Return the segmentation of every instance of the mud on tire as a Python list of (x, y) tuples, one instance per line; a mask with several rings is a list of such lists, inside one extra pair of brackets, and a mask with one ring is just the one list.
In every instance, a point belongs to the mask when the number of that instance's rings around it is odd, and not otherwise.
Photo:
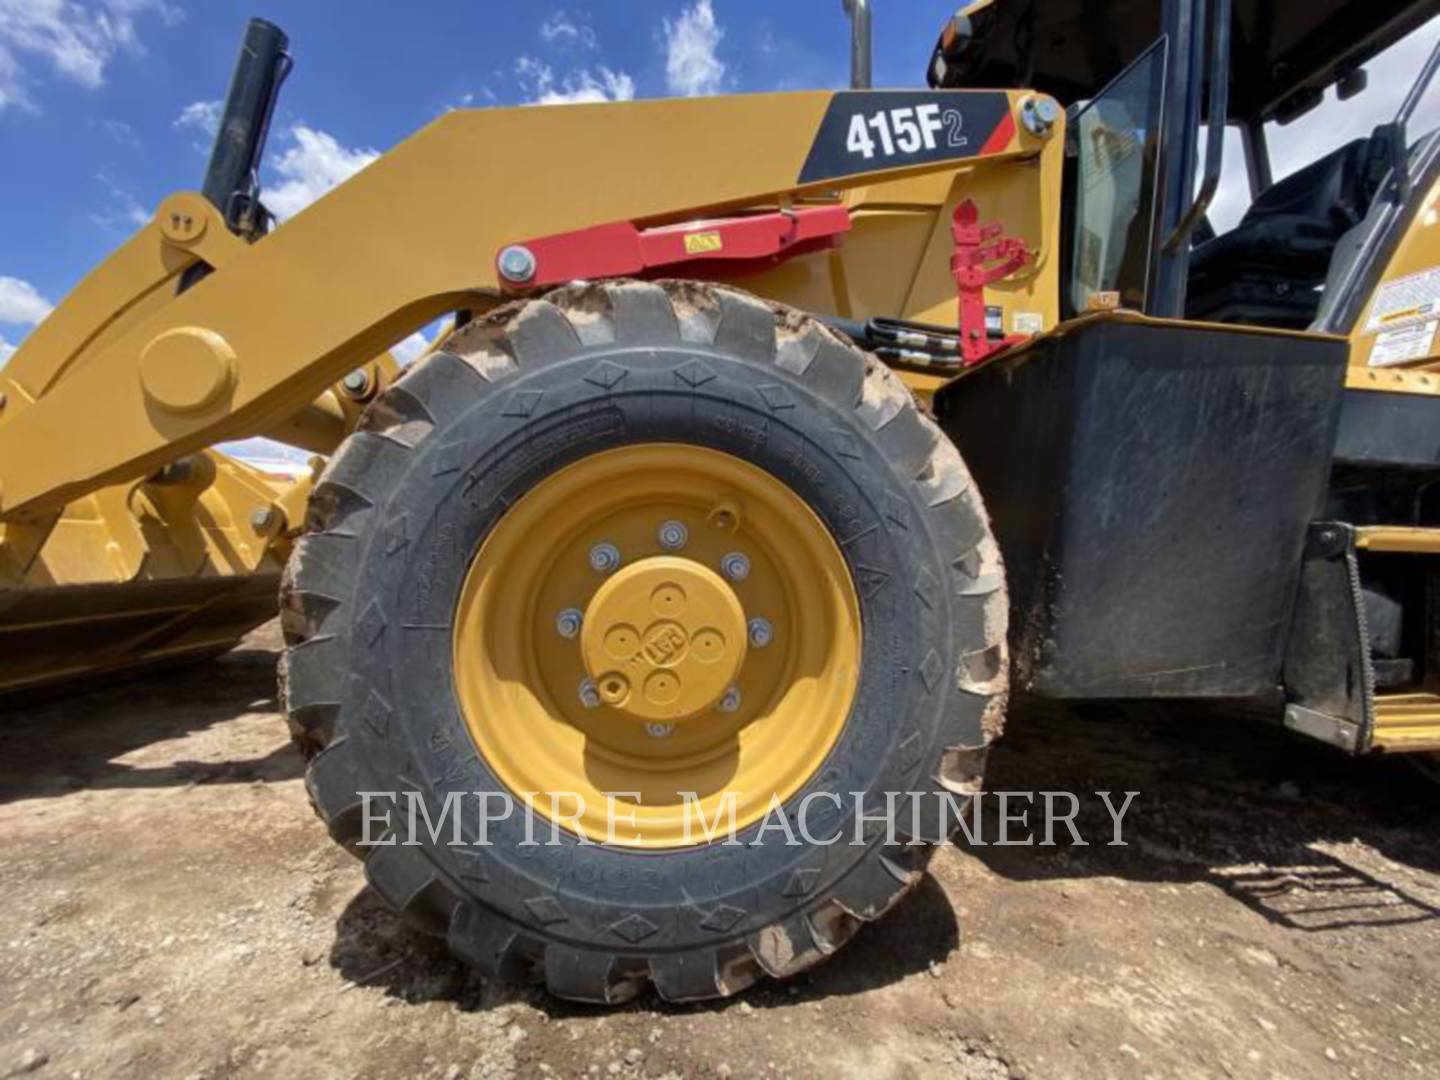
[(854, 706), (829, 757), (787, 808), (814, 791), (833, 791), (845, 799), (826, 831), (853, 834), (852, 792), (864, 792), (867, 814), (880, 817), (886, 791), (970, 790), (1001, 719), (1006, 676), (1004, 587), (999, 559), (980, 500), (958, 453), (889, 370), (812, 320), (726, 287), (618, 282), (570, 287), (501, 308), (462, 327), (373, 404), (361, 429), (340, 448), (321, 478), (281, 592), (286, 648), (281, 693), (294, 737), (308, 755), (307, 791), (334, 838), (365, 860), (369, 884), (418, 929), (446, 937), (453, 951), (485, 972), (513, 979), (541, 977), (555, 995), (586, 1001), (619, 1002), (651, 983), (668, 1000), (695, 1000), (732, 994), (765, 974), (784, 978), (815, 964), (893, 906), (919, 879), (944, 818), (903, 819), (891, 838), (878, 820), (862, 828), (863, 844), (701, 846), (653, 851), (580, 844), (567, 832), (555, 846), (524, 847), (522, 815), (490, 825), (488, 846), (361, 846), (362, 791), (417, 791), (438, 816), (446, 792), (498, 790), (500, 785), (468, 736), (454, 693), (449, 630), (462, 580), (475, 551), (507, 507), (541, 479), (586, 455), (634, 442), (689, 442), (742, 457), (782, 480), (812, 507), (839, 543), (860, 597), (864, 645)]

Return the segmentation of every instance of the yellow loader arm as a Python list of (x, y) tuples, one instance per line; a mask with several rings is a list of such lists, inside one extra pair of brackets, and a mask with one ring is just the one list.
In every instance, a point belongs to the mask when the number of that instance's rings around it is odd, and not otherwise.
[[(871, 205), (877, 229), (895, 225), (892, 205), (917, 192), (927, 213), (913, 252), (918, 265), (903, 305), (923, 312), (945, 298), (947, 249), (931, 225), (958, 185), (990, 197), (993, 209), (1029, 221), (1033, 249), (1047, 252), (1059, 227), (1041, 189), (1058, 184), (1063, 140), (1034, 134), (1018, 121), (1023, 95), (1019, 92), (909, 91), (837, 94), (818, 92), (454, 112), (440, 118), (268, 236), (248, 244), (231, 234), (222, 215), (199, 194), (168, 197), (150, 223), (92, 274), (22, 346), (0, 378), (8, 406), (0, 417), (0, 522), (40, 521), (97, 488), (143, 476), (218, 441), (271, 431), (321, 396), (335, 381), (445, 312), (486, 309), (503, 300), (494, 260), (506, 243), (613, 222), (652, 224), (818, 196), (847, 199), (853, 210)], [(948, 117), (913, 154), (889, 139), (857, 147), (854, 124), (885, 114), (899, 99), (923, 99)], [(832, 282), (837, 307), (865, 308), (865, 270), (852, 264)], [(176, 295), (180, 275), (198, 261), (212, 268), (206, 277)], [(1053, 324), (1053, 275), (1034, 303)], [(982, 131), (962, 126), (971, 114), (989, 121)], [(916, 292), (925, 267), (937, 285)], [(896, 277), (893, 249), (886, 276)]]

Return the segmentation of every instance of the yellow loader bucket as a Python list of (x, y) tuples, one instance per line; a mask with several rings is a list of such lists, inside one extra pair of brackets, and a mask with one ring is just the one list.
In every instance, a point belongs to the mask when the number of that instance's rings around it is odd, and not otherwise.
[(297, 528), (310, 481), (269, 475), (214, 450), (185, 458), (144, 481), (102, 489), (71, 504), (53, 521), (5, 527), (5, 561), (0, 564), (0, 693), (34, 689), (220, 653), (276, 613), (279, 584), (293, 523)]

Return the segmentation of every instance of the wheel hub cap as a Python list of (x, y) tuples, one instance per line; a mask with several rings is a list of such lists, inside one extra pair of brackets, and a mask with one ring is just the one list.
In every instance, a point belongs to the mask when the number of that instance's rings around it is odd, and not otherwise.
[(603, 584), (587, 607), (581, 641), (583, 662), (605, 704), (640, 721), (679, 723), (711, 711), (739, 673), (747, 648), (745, 614), (734, 591), (717, 573), (690, 559), (674, 556), (653, 556), (621, 569)]

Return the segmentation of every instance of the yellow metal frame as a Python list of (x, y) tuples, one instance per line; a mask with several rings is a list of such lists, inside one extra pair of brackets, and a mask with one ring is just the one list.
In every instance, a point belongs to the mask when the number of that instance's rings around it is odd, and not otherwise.
[[(247, 245), (231, 238), (214, 208), (193, 193), (171, 196), (145, 228), (93, 273), (21, 347), (0, 379), (9, 403), (0, 421), (0, 520), (38, 520), (100, 487), (139, 477), (224, 439), (261, 433), (282, 424), (348, 372), (446, 311), (487, 308), (500, 300), (492, 257), (508, 241), (619, 220), (655, 222), (846, 191), (862, 220), (838, 261), (818, 255), (773, 284), (756, 279), (755, 291), (801, 305), (817, 288), (827, 294), (816, 310), (937, 312), (953, 291), (935, 271), (936, 232), (957, 184), (975, 188), (983, 210), (1006, 207), (1006, 226), (1028, 230), (1039, 252), (1053, 255), (1023, 289), (1053, 304), (1062, 130), (1038, 139), (1018, 124), (1007, 148), (981, 159), (916, 166), (800, 187), (795, 182), (833, 94), (798, 93), (535, 109), (457, 111), (440, 118), (259, 242)], [(208, 381), (198, 400), (171, 399), (154, 371), (169, 367)], [(197, 260), (215, 271), (177, 296), (172, 284)], [(85, 417), (93, 438), (74, 438), (78, 417)], [(916, 262), (890, 242), (903, 235)], [(1009, 94), (1012, 117), (1026, 94)]]
[(1385, 553), (1440, 554), (1440, 529), (1408, 526), (1362, 526), (1355, 529), (1355, 547), (1359, 549)]
[(1374, 728), (1370, 744), (1370, 750), (1383, 753), (1416, 753), (1440, 751), (1440, 695), (1432, 691), (1420, 691), (1376, 695)]
[[(1399, 692), (1377, 692), (1374, 701), (1374, 725), (1368, 749), (1388, 753), (1440, 752), (1440, 688), (1435, 679), (1429, 678), (1421, 688)], [(1378, 554), (1440, 555), (1440, 529), (1409, 526), (1390, 526), (1377, 525), (1355, 527), (1354, 544), (1356, 549)]]

